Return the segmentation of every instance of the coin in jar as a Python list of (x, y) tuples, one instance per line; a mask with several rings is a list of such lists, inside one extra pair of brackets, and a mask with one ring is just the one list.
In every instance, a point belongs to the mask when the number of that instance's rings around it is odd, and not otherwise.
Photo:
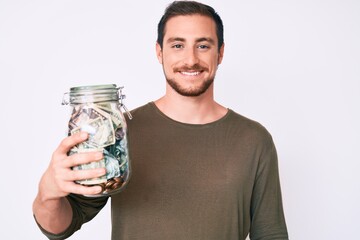
[(111, 188), (115, 183), (115, 181), (113, 180), (108, 180), (108, 181), (105, 186), (105, 189), (111, 189)]

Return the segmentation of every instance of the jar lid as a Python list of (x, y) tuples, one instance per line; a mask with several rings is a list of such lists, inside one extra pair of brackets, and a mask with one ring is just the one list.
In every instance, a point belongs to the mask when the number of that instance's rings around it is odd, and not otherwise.
[(94, 91), (110, 89), (116, 89), (116, 84), (107, 84), (103, 85), (98, 85), (80, 86), (70, 88), (70, 93), (74, 92), (73, 93), (81, 91)]
[(73, 104), (94, 103), (108, 101), (117, 101), (122, 98), (119, 95), (119, 89), (121, 89), (122, 88), (117, 88), (116, 84), (109, 84), (105, 85), (98, 85), (82, 86), (74, 87), (70, 88), (69, 99), (69, 104)]
[(62, 101), (62, 105), (69, 105), (67, 104), (73, 105), (77, 104), (96, 103), (110, 101), (120, 101), (120, 105), (125, 111), (130, 119), (132, 119), (131, 113), (128, 110), (123, 103), (123, 99), (125, 99), (125, 95), (122, 94), (123, 87), (117, 87), (116, 84), (107, 84), (103, 85), (97, 85), (79, 86), (70, 88), (70, 92), (64, 93), (63, 99)]

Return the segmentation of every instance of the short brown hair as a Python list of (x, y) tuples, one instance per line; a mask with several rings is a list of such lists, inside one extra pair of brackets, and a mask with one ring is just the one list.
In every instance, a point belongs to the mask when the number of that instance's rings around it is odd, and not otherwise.
[(163, 41), (166, 22), (171, 18), (177, 16), (191, 15), (198, 14), (209, 17), (214, 20), (216, 26), (216, 30), (218, 41), (218, 49), (219, 51), (224, 41), (223, 32), (224, 32), (222, 20), (216, 11), (211, 7), (207, 5), (194, 1), (175, 1), (169, 5), (166, 9), (163, 16), (158, 24), (158, 31), (157, 42), (162, 49), (163, 45)]

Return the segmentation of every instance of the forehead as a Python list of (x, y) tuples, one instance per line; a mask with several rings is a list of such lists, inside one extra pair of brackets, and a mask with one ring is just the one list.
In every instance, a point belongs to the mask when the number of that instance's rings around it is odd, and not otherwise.
[(164, 41), (170, 38), (179, 37), (188, 39), (195, 38), (204, 38), (202, 37), (212, 38), (215, 40), (217, 39), (216, 30), (216, 25), (214, 20), (210, 17), (197, 14), (193, 15), (184, 15), (172, 17), (168, 20), (165, 26), (164, 37)]

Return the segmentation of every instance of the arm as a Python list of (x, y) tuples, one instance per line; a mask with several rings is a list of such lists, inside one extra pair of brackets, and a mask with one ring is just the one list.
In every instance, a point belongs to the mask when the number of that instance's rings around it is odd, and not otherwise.
[(253, 190), (253, 193), (251, 201), (251, 222), (250, 239), (255, 240), (288, 240), (287, 228), (286, 225), (283, 210), (281, 193), (279, 177), (277, 153), (271, 137), (266, 140), (259, 160), (255, 183)]
[(73, 181), (84, 179), (98, 177), (104, 175), (106, 170), (104, 169), (97, 169), (77, 171), (70, 169), (74, 166), (95, 161), (100, 161), (103, 157), (102, 153), (96, 152), (76, 154), (69, 156), (67, 154), (71, 148), (77, 144), (86, 140), (88, 136), (86, 133), (81, 133), (65, 138), (54, 152), (49, 166), (40, 180), (38, 192), (33, 204), (33, 212), (37, 222), (45, 231), (56, 234), (63, 232), (70, 226), (73, 218), (73, 211), (70, 203), (66, 197), (71, 193), (86, 195), (91, 195), (99, 193), (102, 188), (98, 186), (88, 187), (77, 184)]

